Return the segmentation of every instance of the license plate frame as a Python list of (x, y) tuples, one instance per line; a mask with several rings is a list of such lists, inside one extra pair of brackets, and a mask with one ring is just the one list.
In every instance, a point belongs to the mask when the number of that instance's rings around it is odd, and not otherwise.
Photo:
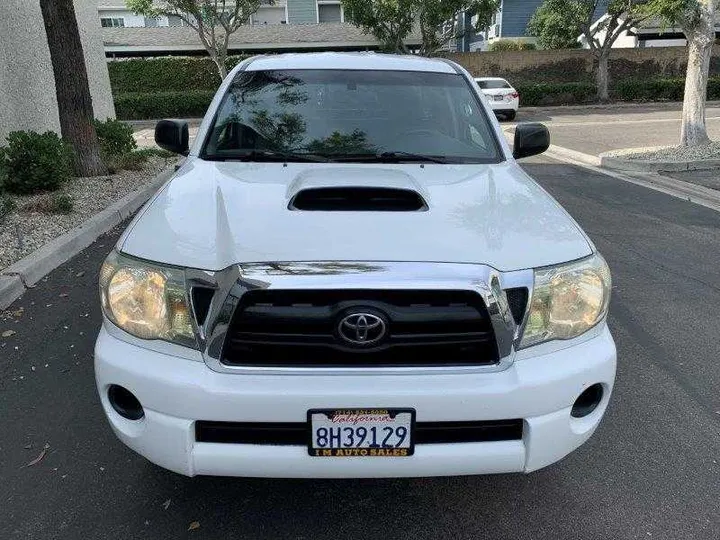
[[(415, 443), (416, 410), (408, 407), (372, 407), (370, 408), (332, 408), (311, 409), (307, 411), (307, 450), (309, 456), (321, 458), (326, 457), (409, 457), (414, 455)], [(347, 447), (324, 449), (315, 447), (313, 443), (315, 432), (313, 425), (313, 415), (323, 414), (329, 418), (338, 414), (362, 414), (366, 415), (379, 414), (384, 412), (393, 417), (406, 414), (410, 414), (409, 427), (409, 446), (400, 448), (390, 447), (366, 447)], [(324, 450), (330, 450), (329, 454)], [(343, 427), (342, 423), (339, 427)], [(349, 427), (348, 423), (345, 427)]]

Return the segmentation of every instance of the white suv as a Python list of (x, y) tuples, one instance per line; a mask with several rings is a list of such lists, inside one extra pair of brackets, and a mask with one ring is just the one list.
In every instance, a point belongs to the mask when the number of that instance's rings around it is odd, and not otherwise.
[(586, 441), (598, 426), (610, 399), (616, 368), (616, 350), (606, 322), (611, 285), (607, 264), (571, 217), (517, 165), (515, 159), (544, 151), (550, 142), (547, 130), (540, 124), (520, 124), (512, 151), (471, 76), (459, 66), (445, 60), (371, 54), (309, 54), (260, 57), (244, 60), (221, 85), (190, 149), (186, 122), (169, 120), (158, 123), (155, 139), (160, 146), (187, 156), (181, 167), (135, 218), (101, 268), (100, 285), (104, 319), (95, 350), (97, 386), (105, 413), (118, 438), (152, 462), (181, 474), (277, 477), (387, 477), (453, 475), (533, 471), (557, 461)]

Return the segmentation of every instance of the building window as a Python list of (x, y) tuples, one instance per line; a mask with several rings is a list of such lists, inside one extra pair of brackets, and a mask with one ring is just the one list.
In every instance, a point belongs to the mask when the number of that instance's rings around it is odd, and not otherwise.
[(318, 2), (318, 23), (336, 23), (343, 22), (343, 13), (341, 4), (338, 2), (324, 2), (322, 3)]
[(157, 18), (149, 17), (145, 17), (144, 22), (144, 26), (147, 27), (158, 27), (159, 25), (159, 19)]
[(184, 19), (177, 15), (169, 15), (167, 16), (168, 20), (168, 26), (171, 27), (181, 27), (188, 26), (187, 22)]
[(118, 27), (124, 27), (125, 25), (124, 18), (117, 18), (103, 17), (99, 20), (101, 21), (101, 26), (105, 28)]

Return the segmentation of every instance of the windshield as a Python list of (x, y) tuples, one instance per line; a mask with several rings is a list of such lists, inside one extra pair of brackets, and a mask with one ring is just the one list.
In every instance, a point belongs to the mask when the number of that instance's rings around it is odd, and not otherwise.
[(423, 161), (445, 163), (495, 163), (503, 160), (495, 134), (484, 110), (469, 84), (462, 76), (454, 74), (397, 71), (309, 70), (239, 72), (222, 101), (206, 140), (201, 157), (208, 159), (229, 159), (264, 160), (281, 157), (284, 161)]
[(512, 87), (507, 81), (501, 80), (475, 80), (481, 89), (508, 89)]

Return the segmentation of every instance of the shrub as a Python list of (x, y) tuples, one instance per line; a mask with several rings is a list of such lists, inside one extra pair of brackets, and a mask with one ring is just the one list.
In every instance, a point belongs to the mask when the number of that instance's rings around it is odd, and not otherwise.
[(522, 42), (520, 43), (519, 44), (519, 50), (523, 51), (532, 50), (537, 50), (537, 46), (533, 43), (529, 42)]
[(214, 91), (172, 91), (174, 92), (151, 93), (127, 93), (115, 95), (115, 107), (118, 118), (127, 120), (134, 119), (188, 118), (203, 117), (214, 95)]
[(74, 203), (71, 197), (66, 194), (60, 193), (52, 196), (51, 200), (50, 209), (50, 213), (64, 214), (68, 214), (72, 212), (74, 207)]
[(528, 85), (518, 84), (516, 87), (520, 95), (521, 106), (556, 105), (562, 105), (584, 103), (592, 100), (596, 93), (595, 85), (591, 83), (559, 83), (555, 84), (532, 84)]
[(519, 42), (512, 40), (505, 39), (501, 39), (493, 42), (489, 45), (488, 49), (490, 52), (511, 51), (518, 51), (522, 50)]
[(7, 179), (7, 169), (5, 163), (5, 152), (4, 148), (0, 147), (0, 195), (3, 193), (5, 180)]
[(74, 207), (74, 203), (72, 199), (69, 195), (62, 193), (54, 193), (41, 196), (25, 204), (22, 208), (23, 211), (30, 212), (37, 212), (47, 214), (68, 214), (72, 212)]
[(63, 183), (71, 178), (72, 170), (72, 155), (70, 147), (55, 133), (50, 131), (40, 134), (30, 131), (16, 131), (10, 133), (7, 138), (8, 144), (4, 151), (7, 177), (3, 182), (5, 190), (12, 193), (25, 194), (41, 191), (53, 191), (58, 189)]
[(108, 168), (111, 174), (123, 170), (141, 170), (144, 166), (149, 158), (153, 157), (170, 158), (177, 157), (172, 153), (161, 149), (149, 148), (146, 148), (137, 150), (118, 156), (111, 157), (108, 161)]
[(133, 130), (131, 126), (121, 121), (108, 118), (106, 121), (95, 120), (95, 126), (101, 148), (101, 151), (104, 156), (118, 156), (132, 152), (137, 147), (133, 134)]
[[(167, 57), (168, 58), (137, 59), (114, 61), (109, 62), (108, 66), (112, 89), (114, 94), (137, 92), (148, 93), (172, 91), (200, 90), (215, 91), (221, 82), (215, 65), (209, 58)], [(245, 57), (240, 56), (234, 56), (227, 59), (226, 67), (230, 70)]]
[[(624, 101), (680, 101), (684, 98), (685, 78), (670, 78), (668, 79), (637, 79), (623, 80), (616, 83), (612, 89), (612, 96), (616, 99)], [(707, 97), (711, 100), (720, 99), (720, 77), (714, 77), (709, 79)]]

